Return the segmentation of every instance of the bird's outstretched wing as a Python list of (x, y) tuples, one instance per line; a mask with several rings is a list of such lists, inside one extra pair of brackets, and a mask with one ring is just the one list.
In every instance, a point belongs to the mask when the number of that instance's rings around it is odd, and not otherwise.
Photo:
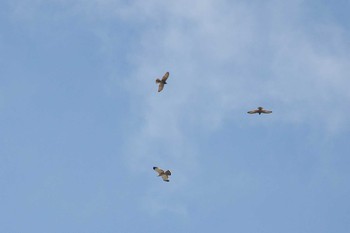
[(164, 83), (160, 82), (162, 83), (159, 83), (158, 92), (161, 92), (162, 91), (164, 87)]
[(269, 114), (273, 112), (269, 110), (264, 110), (265, 109), (261, 110), (262, 113)]
[(162, 78), (162, 81), (166, 81), (167, 80), (169, 76), (169, 72), (166, 72)]
[(247, 112), (249, 114), (255, 114), (259, 112), (258, 110), (252, 110)]
[(161, 169), (157, 167), (153, 167), (153, 171), (154, 170), (159, 174), (161, 174), (165, 172)]
[(163, 181), (168, 182), (169, 182), (168, 175), (166, 174), (164, 174), (160, 177), (162, 177)]

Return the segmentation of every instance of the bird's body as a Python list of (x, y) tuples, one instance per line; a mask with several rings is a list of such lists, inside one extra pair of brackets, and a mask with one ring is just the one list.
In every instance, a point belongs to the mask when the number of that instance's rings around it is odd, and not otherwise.
[(254, 114), (258, 113), (259, 115), (263, 113), (265, 114), (269, 114), (273, 112), (272, 111), (263, 109), (263, 107), (258, 107), (257, 109), (246, 112), (250, 114)]
[(161, 92), (163, 89), (165, 84), (167, 84), (166, 80), (167, 80), (169, 76), (169, 72), (166, 72), (162, 78), (163, 79), (156, 79), (156, 83), (159, 84), (158, 88), (158, 92)]
[(163, 181), (168, 182), (169, 182), (169, 176), (171, 176), (171, 172), (169, 170), (165, 171), (157, 167), (153, 167), (153, 171), (154, 169), (158, 174), (158, 176), (161, 176), (163, 180)]

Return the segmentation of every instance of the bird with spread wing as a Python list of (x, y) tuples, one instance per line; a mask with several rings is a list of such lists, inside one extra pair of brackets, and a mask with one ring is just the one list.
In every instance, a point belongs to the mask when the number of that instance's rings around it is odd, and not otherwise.
[(161, 92), (163, 89), (165, 84), (167, 84), (166, 80), (167, 80), (169, 76), (169, 72), (166, 72), (162, 78), (161, 80), (157, 78), (156, 81), (157, 84), (159, 84), (158, 88), (158, 92)]
[(257, 109), (246, 112), (250, 114), (254, 114), (258, 113), (260, 115), (261, 113), (268, 114), (272, 113), (272, 111), (263, 109), (263, 107), (258, 107)]
[(153, 167), (153, 171), (154, 169), (158, 174), (158, 176), (161, 176), (163, 180), (163, 181), (168, 182), (169, 182), (169, 176), (171, 176), (171, 172), (168, 170), (164, 172), (165, 171), (157, 167)]

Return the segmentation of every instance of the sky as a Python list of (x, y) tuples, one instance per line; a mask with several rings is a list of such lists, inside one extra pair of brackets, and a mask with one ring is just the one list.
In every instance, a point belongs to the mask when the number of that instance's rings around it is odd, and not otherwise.
[[(0, 232), (9, 233), (131, 233), (163, 231), (170, 233), (188, 232), (291, 233), (350, 233), (350, 142), (350, 70), (350, 1), (301, 0), (289, 1), (195, 0), (191, 1), (137, 0), (1, 0), (0, 8)], [(151, 168), (155, 166), (171, 170), (170, 183), (163, 182)], [(169, 70), (170, 76), (163, 91), (158, 94), (155, 80)], [(274, 112), (268, 115), (248, 115), (247, 111), (262, 106)]]

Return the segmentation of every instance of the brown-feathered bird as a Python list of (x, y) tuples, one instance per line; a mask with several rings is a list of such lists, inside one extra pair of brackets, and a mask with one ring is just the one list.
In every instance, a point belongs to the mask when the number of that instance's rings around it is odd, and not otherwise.
[(158, 174), (158, 176), (161, 176), (163, 180), (163, 181), (168, 182), (169, 182), (169, 176), (171, 176), (171, 172), (168, 170), (164, 172), (165, 171), (157, 167), (153, 167), (153, 171), (154, 169)]
[(272, 111), (263, 109), (263, 107), (258, 107), (257, 109), (250, 111), (246, 112), (250, 114), (254, 114), (258, 113), (260, 115), (261, 113), (268, 114), (272, 113)]
[(158, 91), (159, 92), (163, 90), (165, 84), (167, 84), (166, 80), (167, 80), (169, 76), (169, 72), (166, 72), (162, 78), (160, 81), (160, 79), (156, 79), (156, 83), (159, 84)]

